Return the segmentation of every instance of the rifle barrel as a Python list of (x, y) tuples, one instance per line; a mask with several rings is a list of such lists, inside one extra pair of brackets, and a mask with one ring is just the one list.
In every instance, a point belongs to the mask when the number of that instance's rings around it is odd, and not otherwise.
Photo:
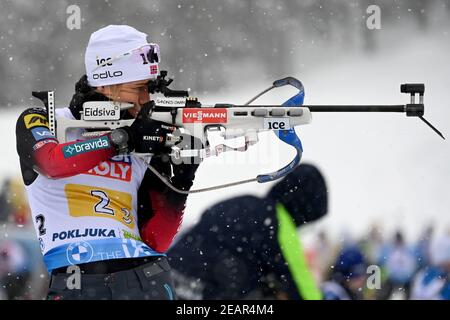
[(303, 107), (307, 107), (312, 112), (402, 112), (402, 113), (406, 112), (406, 105), (313, 105), (307, 106), (309, 105), (303, 105)]
[[(404, 113), (408, 111), (412, 105), (301, 105), (297, 107), (307, 107), (311, 112), (399, 112)], [(281, 106), (279, 105), (244, 105), (222, 104), (217, 104), (213, 107), (219, 108), (242, 107), (265, 108), (276, 108)], [(288, 106), (291, 107), (295, 107), (297, 106)]]

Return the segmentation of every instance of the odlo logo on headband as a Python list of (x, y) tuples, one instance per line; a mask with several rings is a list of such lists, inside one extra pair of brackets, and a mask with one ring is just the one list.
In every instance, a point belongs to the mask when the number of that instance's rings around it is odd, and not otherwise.
[(103, 79), (118, 77), (122, 76), (123, 74), (123, 72), (119, 70), (119, 71), (112, 72), (110, 71), (106, 71), (102, 73), (95, 73), (93, 74), (93, 78), (94, 80)]

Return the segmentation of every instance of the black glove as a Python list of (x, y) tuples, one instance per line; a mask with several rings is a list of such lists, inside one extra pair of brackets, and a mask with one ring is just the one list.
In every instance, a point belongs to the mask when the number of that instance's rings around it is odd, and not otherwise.
[[(180, 189), (187, 191), (191, 188), (194, 180), (196, 171), (200, 164), (202, 160), (202, 158), (198, 156), (192, 156), (194, 157), (175, 158), (171, 157), (172, 168), (173, 174), (172, 181), (173, 185)], [(182, 150), (198, 150), (203, 149), (203, 145), (200, 139), (190, 135), (177, 131), (173, 134), (181, 139), (181, 141), (174, 145)]]
[(176, 128), (170, 124), (151, 119), (149, 115), (151, 104), (149, 103), (144, 105), (132, 125), (119, 128), (113, 131), (110, 136), (113, 143), (120, 153), (134, 151), (138, 153), (150, 153), (154, 154), (170, 153), (170, 148), (166, 146), (167, 134), (174, 132)]

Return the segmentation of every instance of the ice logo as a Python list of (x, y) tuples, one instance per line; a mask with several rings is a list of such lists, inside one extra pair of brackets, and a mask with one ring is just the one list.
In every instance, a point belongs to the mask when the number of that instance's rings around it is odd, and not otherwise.
[(93, 256), (93, 250), (92, 246), (88, 243), (83, 241), (79, 241), (81, 242), (76, 242), (69, 245), (66, 250), (67, 258), (68, 262), (72, 264), (77, 264), (90, 262)]

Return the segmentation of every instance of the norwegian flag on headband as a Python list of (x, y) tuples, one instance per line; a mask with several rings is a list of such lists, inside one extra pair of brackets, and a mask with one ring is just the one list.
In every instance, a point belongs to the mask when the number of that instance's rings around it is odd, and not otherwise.
[(151, 65), (150, 68), (150, 74), (153, 75), (158, 73), (158, 65)]

